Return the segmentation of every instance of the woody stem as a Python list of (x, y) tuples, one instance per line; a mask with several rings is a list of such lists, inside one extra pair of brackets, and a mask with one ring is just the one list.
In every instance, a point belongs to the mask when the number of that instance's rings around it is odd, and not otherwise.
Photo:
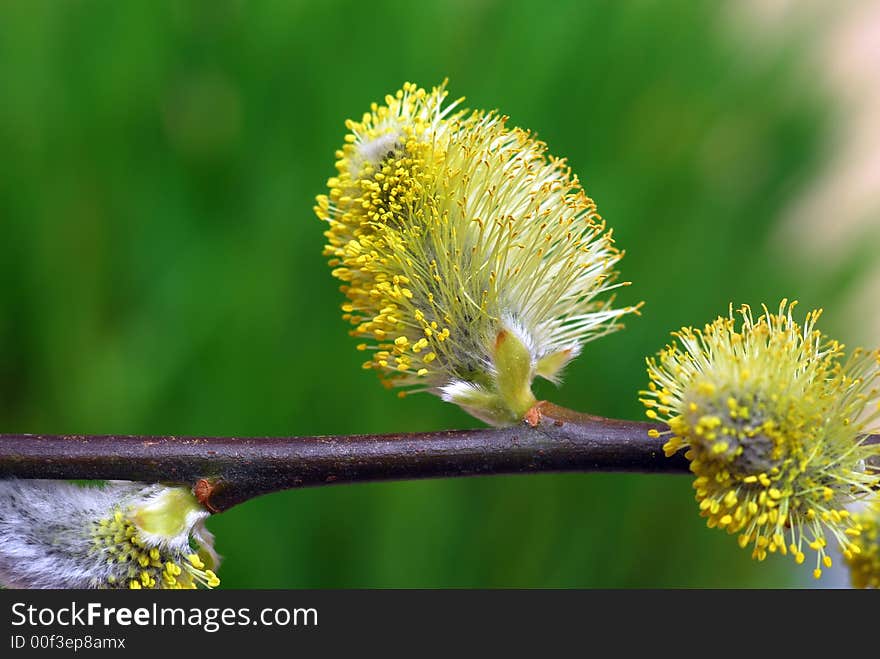
[(0, 478), (111, 479), (188, 484), (211, 510), (221, 511), (260, 495), (291, 488), (373, 481), (507, 474), (559, 472), (623, 472), (686, 473), (689, 465), (682, 455), (665, 458), (662, 449), (662, 440), (649, 438), (648, 429), (665, 429), (662, 425), (589, 416), (541, 401), (530, 411), (526, 422), (513, 427), (376, 435), (252, 438), (223, 437), (38, 435), (0, 434)]

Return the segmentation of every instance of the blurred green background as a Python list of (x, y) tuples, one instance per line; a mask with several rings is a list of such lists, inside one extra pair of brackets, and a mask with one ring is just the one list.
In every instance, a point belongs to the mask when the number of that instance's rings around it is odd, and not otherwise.
[[(452, 96), (465, 95), (469, 107), (497, 107), (569, 159), (625, 250), (623, 303), (647, 301), (643, 317), (629, 320), (627, 330), (587, 346), (558, 392), (548, 385), (538, 395), (595, 414), (641, 419), (636, 391), (645, 385), (644, 358), (664, 345), (670, 330), (724, 313), (729, 301), (774, 304), (784, 295), (827, 308), (826, 330), (844, 332), (833, 313), (854, 268), (813, 277), (791, 271), (771, 234), (776, 217), (820, 167), (835, 116), (817, 85), (796, 66), (811, 35), (808, 26), (760, 42), (729, 30), (730, 4), (694, 2), (455, 2), (4, 2), (0, 7), (0, 426), (6, 432), (261, 435), (365, 433), (477, 426), (478, 422), (430, 395), (398, 400), (365, 372), (338, 309), (342, 298), (321, 254), (323, 227), (311, 211), (314, 195), (323, 191), (344, 133), (343, 123), (410, 79), (428, 87), (449, 76)], [(704, 528), (685, 477), (571, 474), (329, 487), (265, 496), (210, 520), (224, 559), (223, 587), (706, 587), (783, 586), (803, 582), (808, 572), (779, 557), (759, 566), (725, 534)]]

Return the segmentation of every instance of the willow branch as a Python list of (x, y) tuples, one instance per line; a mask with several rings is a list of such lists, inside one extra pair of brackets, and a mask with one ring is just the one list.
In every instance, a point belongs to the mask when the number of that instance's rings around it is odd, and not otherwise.
[(358, 482), (541, 472), (600, 471), (685, 473), (688, 465), (683, 457), (664, 458), (660, 440), (650, 439), (646, 432), (657, 424), (615, 420), (581, 414), (543, 402), (530, 417), (530, 422), (515, 427), (399, 434), (269, 438), (146, 436), (0, 435), (0, 477), (71, 479), (107, 479), (200, 484), (206, 504), (217, 512), (259, 495), (291, 488)]
[(113, 479), (191, 484), (205, 504), (214, 511), (221, 511), (260, 495), (291, 488), (360, 482), (485, 475), (560, 472), (615, 472), (688, 473), (688, 464), (682, 455), (665, 458), (661, 440), (647, 437), (649, 428), (664, 429), (663, 425), (603, 418), (582, 414), (544, 402), (534, 408), (527, 423), (514, 427), (398, 434), (270, 438), (43, 435), (0, 435), (0, 477), (71, 479)]

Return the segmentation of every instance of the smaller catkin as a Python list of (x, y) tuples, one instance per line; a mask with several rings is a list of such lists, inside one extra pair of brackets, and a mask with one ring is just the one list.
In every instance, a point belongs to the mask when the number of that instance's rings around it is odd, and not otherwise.
[(771, 553), (790, 554), (799, 565), (806, 560), (805, 550), (815, 551), (814, 577), (820, 578), (823, 568), (833, 565), (828, 546), (837, 546), (848, 561), (863, 550), (860, 541), (865, 529), (846, 506), (870, 495), (880, 484), (876, 461), (880, 460), (880, 445), (865, 441), (879, 419), (880, 351), (855, 350), (847, 358), (843, 345), (825, 336), (815, 326), (821, 312), (810, 311), (802, 325), (794, 320), (792, 306), (783, 300), (776, 314), (767, 310), (756, 320), (748, 307), (742, 307), (738, 323), (733, 311), (700, 329), (684, 328), (672, 334), (677, 340), (648, 361), (649, 390), (641, 392), (649, 418), (663, 420), (670, 426), (667, 432), (650, 431), (653, 438), (664, 437), (667, 456), (684, 449), (696, 478), (693, 484), (700, 512), (709, 525), (737, 536), (740, 547), (751, 547), (754, 559), (763, 560)]
[(215, 587), (220, 583), (214, 572), (220, 561), (213, 547), (213, 537), (203, 524), (210, 513), (200, 505), (188, 488), (115, 481), (102, 487), (83, 487), (61, 481), (37, 480), (0, 480), (0, 585), (15, 588), (156, 588), (165, 589)]

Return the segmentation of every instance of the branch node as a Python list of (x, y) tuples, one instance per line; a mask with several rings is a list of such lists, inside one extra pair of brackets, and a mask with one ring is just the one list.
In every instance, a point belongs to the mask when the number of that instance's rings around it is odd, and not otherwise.
[(210, 479), (202, 478), (197, 480), (192, 489), (193, 494), (202, 506), (212, 513), (216, 513), (220, 512), (210, 501), (212, 494), (217, 490), (217, 486), (219, 482), (217, 479), (212, 480)]
[(540, 423), (543, 417), (543, 413), (542, 408), (547, 401), (538, 401), (527, 411), (524, 417), (524, 421), (531, 427), (536, 428)]

